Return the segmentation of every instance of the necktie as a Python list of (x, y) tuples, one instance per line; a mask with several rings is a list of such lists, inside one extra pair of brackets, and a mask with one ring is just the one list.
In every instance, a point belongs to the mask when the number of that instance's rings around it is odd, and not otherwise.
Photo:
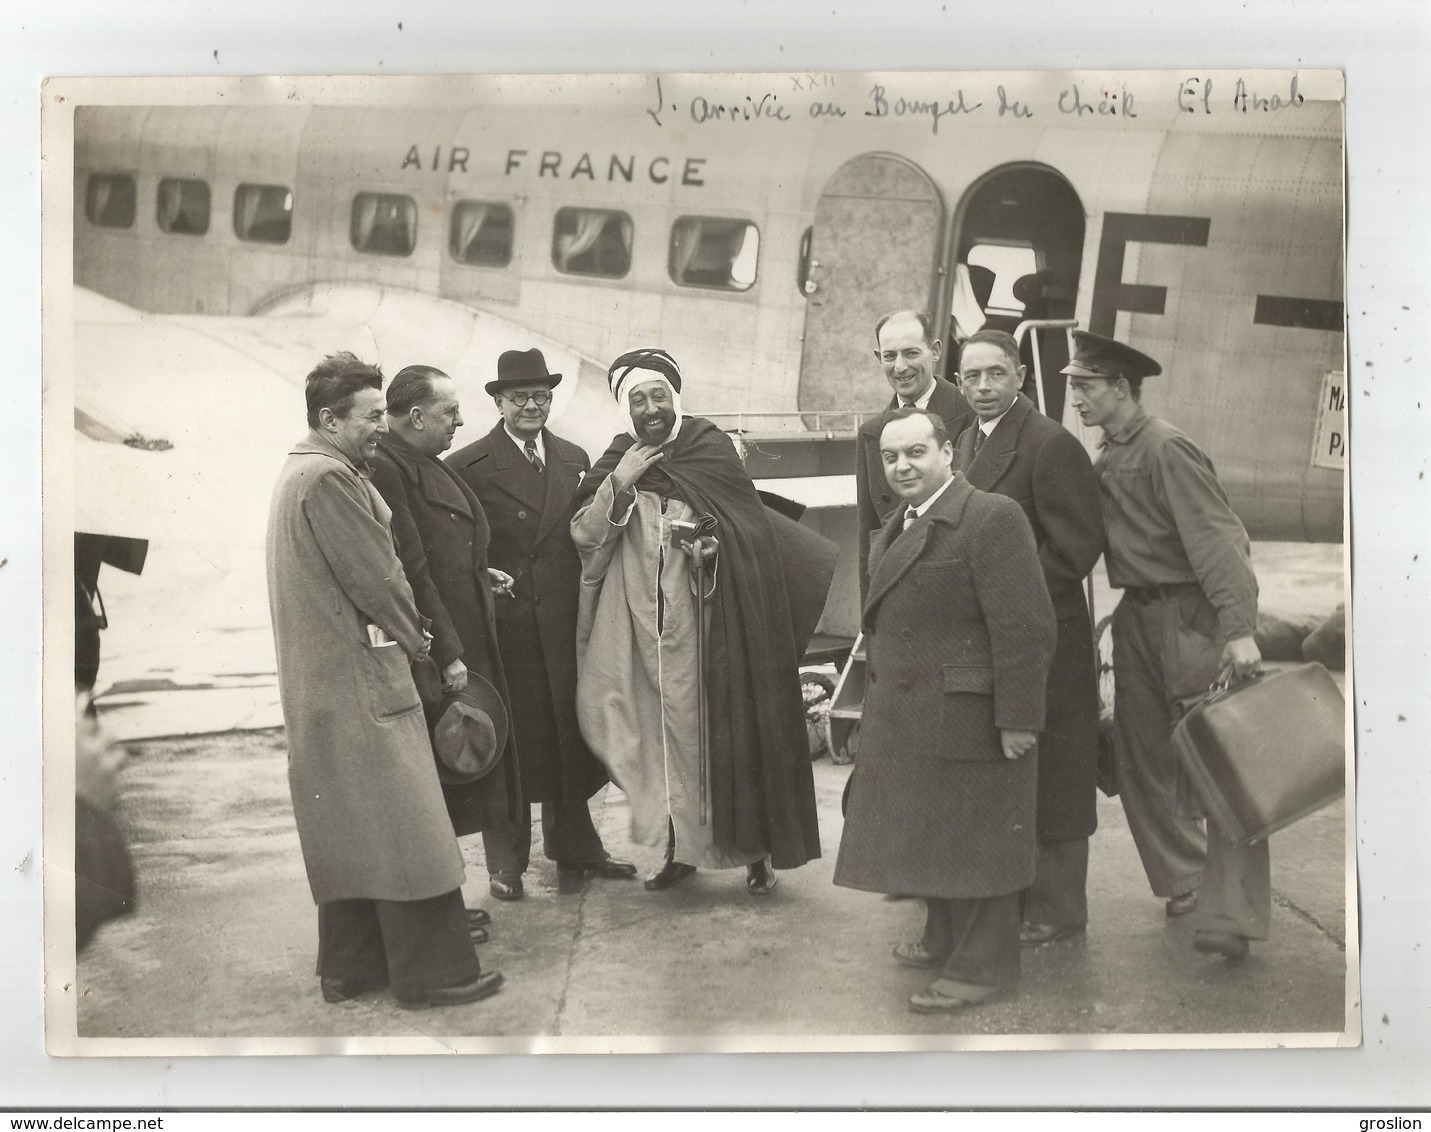
[(906, 531), (911, 527), (918, 517), (913, 508), (907, 508), (903, 520), (903, 530)]
[(524, 446), (524, 450), (527, 457), (539, 474), (544, 471), (544, 465), (532, 441), (527, 441)]
[(974, 451), (976, 454), (986, 439), (986, 433), (980, 428), (976, 428), (974, 443)]

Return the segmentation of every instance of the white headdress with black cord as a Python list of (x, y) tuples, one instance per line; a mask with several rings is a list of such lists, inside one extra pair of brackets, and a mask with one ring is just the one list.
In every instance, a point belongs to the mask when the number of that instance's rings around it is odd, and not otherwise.
[(668, 439), (674, 438), (679, 431), (683, 420), (680, 394), (682, 379), (678, 364), (666, 351), (654, 348), (644, 348), (625, 352), (611, 364), (608, 373), (609, 388), (614, 398), (624, 409), (627, 417), (627, 432), (640, 441), (630, 417), (630, 390), (647, 381), (662, 380), (670, 390), (675, 421)]

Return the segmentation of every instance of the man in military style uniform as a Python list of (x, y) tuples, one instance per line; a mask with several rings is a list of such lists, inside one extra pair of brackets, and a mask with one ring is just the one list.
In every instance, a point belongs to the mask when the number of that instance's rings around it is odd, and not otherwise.
[(859, 427), (856, 437), (856, 482), (861, 598), (868, 592), (868, 560), (871, 537), (878, 531), (889, 515), (903, 504), (886, 479), (878, 440), (890, 413), (901, 406), (915, 406), (933, 413), (943, 421), (949, 438), (956, 438), (973, 420), (973, 413), (957, 388), (935, 372), (941, 356), (941, 342), (933, 337), (930, 319), (922, 311), (902, 310), (885, 315), (875, 324), (876, 357), (894, 394), (885, 410)]
[(1093, 467), (1081, 444), (1064, 427), (1045, 416), (1020, 392), (1026, 374), (1014, 338), (1003, 330), (980, 330), (960, 347), (959, 385), (978, 419), (957, 441), (955, 463), (975, 488), (1009, 497), (1019, 503), (1034, 532), (1044, 579), (1058, 619), (1058, 642), (1049, 676), (1046, 719), (1038, 747), (1038, 858), (1034, 882), (1024, 895), (1022, 945), (1037, 946), (1082, 933), (1087, 923), (1086, 885), (1089, 837), (1096, 828), (1096, 782), (1099, 718), (1096, 658), (1084, 582), (1104, 550), (1103, 524)]
[(1249, 939), (1266, 939), (1270, 917), (1270, 867), (1267, 842), (1235, 847), (1211, 821), (1204, 832), (1187, 778), (1175, 759), (1170, 739), (1181, 704), (1202, 694), (1226, 670), (1236, 679), (1256, 672), (1262, 659), (1252, 636), (1256, 627), (1258, 585), (1251, 566), (1249, 540), (1206, 456), (1180, 429), (1147, 414), (1140, 402), (1142, 380), (1162, 373), (1158, 362), (1119, 342), (1085, 332), (1074, 332), (1075, 358), (1062, 372), (1071, 376), (1072, 405), (1086, 424), (1101, 427), (1105, 434), (1097, 468), (1106, 535), (1109, 584), (1124, 591), (1113, 620), (1117, 770), (1121, 800), (1154, 894), (1166, 897), (1169, 916), (1197, 911), (1195, 948), (1237, 959), (1247, 955)]
[(489, 434), (453, 454), (447, 462), (479, 497), (491, 527), (491, 563), (515, 579), (510, 595), (497, 601), (497, 637), (511, 697), (524, 802), (517, 820), (488, 826), (483, 835), (493, 895), (505, 900), (523, 896), (522, 875), (530, 863), (531, 803), (541, 802), (544, 852), (565, 873), (629, 879), (637, 874), (635, 865), (610, 858), (589, 814), (588, 799), (607, 783), (607, 775), (582, 738), (576, 719), (576, 630), (581, 564), (569, 531), (577, 489), (590, 466), (586, 451), (546, 429), (553, 391), (563, 377), (549, 372), (541, 350), (507, 351), (498, 358), (496, 379), (485, 386), (502, 416)]

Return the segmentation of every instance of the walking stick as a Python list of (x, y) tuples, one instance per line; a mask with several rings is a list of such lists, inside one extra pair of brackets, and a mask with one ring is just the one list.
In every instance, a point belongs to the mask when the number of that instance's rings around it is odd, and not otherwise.
[(697, 705), (699, 822), (702, 826), (708, 824), (709, 744), (708, 737), (706, 693), (704, 613), (705, 609), (704, 558), (702, 536), (715, 534), (716, 522), (713, 516), (705, 515), (696, 522), (673, 520), (670, 526), (690, 555), (690, 571), (695, 583), (695, 623)]
[(695, 642), (697, 661), (696, 665), (698, 705), (697, 709), (698, 759), (699, 825), (707, 825), (708, 748), (707, 719), (705, 685), (704, 609), (705, 604), (704, 583), (704, 561), (698, 541), (693, 544), (691, 559), (691, 571), (695, 581)]

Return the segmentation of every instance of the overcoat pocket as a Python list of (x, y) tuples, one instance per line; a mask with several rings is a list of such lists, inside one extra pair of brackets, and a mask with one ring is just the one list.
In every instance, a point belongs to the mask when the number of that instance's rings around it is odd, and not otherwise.
[(420, 710), (421, 702), (411, 672), (408, 657), (399, 645), (378, 647), (362, 646), (360, 663), (367, 684), (369, 711), (378, 722), (387, 722)]
[(992, 696), (994, 691), (994, 671), (991, 665), (945, 664), (942, 669), (943, 675), (943, 692), (948, 693), (975, 693)]
[(1001, 757), (994, 712), (994, 672), (990, 665), (949, 665), (942, 666), (942, 734), (934, 749), (941, 758), (952, 761), (992, 761)]

